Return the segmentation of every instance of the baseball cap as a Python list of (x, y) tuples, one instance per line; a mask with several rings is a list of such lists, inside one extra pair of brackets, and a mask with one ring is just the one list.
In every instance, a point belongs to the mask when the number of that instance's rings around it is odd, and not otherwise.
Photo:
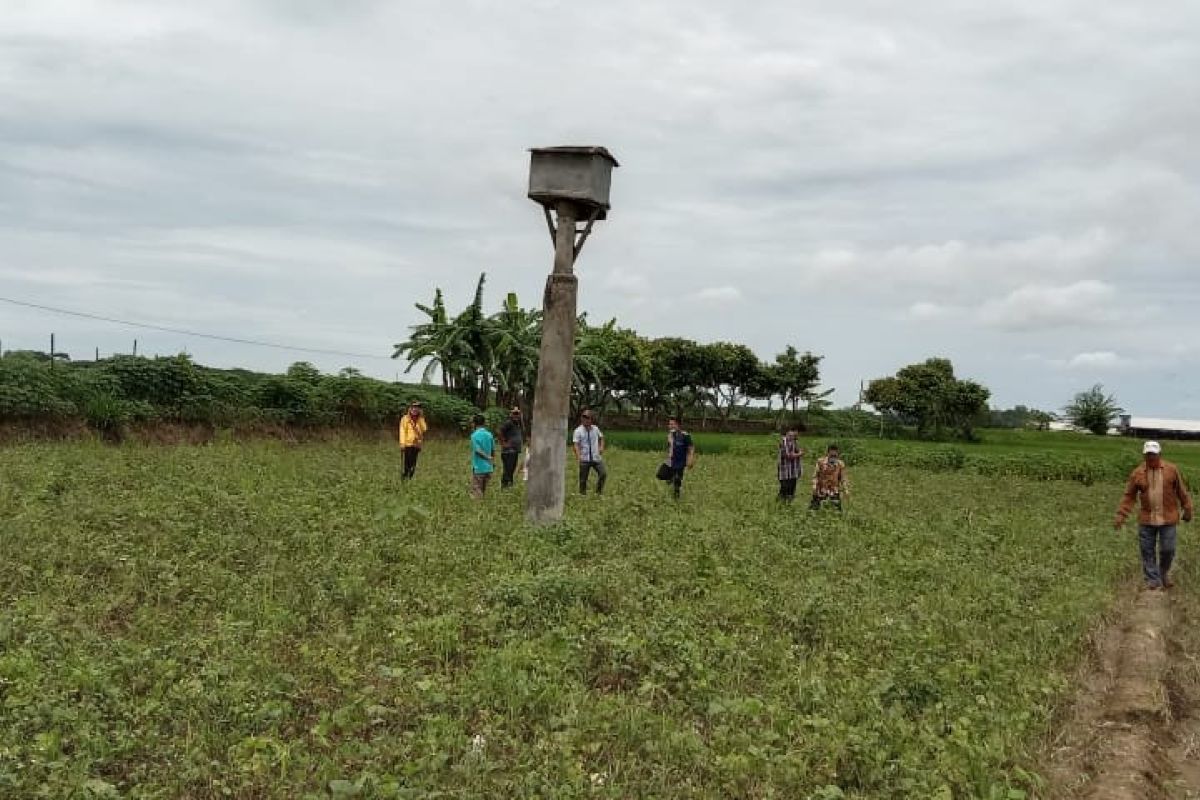
[(1146, 441), (1143, 447), (1143, 454), (1161, 454), (1161, 445), (1156, 441)]

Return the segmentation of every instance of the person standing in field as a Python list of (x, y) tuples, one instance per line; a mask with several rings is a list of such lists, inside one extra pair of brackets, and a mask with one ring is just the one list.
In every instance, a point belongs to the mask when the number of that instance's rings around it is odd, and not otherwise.
[(1169, 589), (1175, 585), (1168, 575), (1176, 550), (1176, 527), (1180, 519), (1187, 523), (1193, 518), (1193, 503), (1181, 474), (1175, 465), (1162, 459), (1160, 443), (1148, 440), (1143, 446), (1144, 462), (1131, 472), (1116, 515), (1114, 528), (1119, 531), (1128, 517), (1136, 500), (1140, 499), (1138, 535), (1145, 585), (1148, 590)]
[(604, 448), (604, 437), (598, 426), (594, 425), (593, 415), (590, 410), (584, 410), (581, 415), (580, 424), (573, 433), (573, 445), (579, 466), (579, 488), (581, 494), (586, 494), (590, 473), (593, 469), (597, 473), (596, 494), (602, 495), (608, 473), (602, 459)]
[(790, 503), (794, 500), (798, 481), (803, 473), (803, 460), (804, 450), (798, 445), (796, 428), (788, 429), (780, 442), (777, 467), (777, 475), (779, 482), (779, 502)]
[(484, 496), (494, 469), (494, 461), (495, 439), (485, 425), (485, 417), (477, 413), (473, 418), (474, 430), (470, 438), (471, 444), (472, 479), (471, 484), (471, 495), (474, 500), (481, 500)]
[(401, 417), (399, 425), (399, 442), (402, 452), (403, 463), (402, 480), (407, 481), (414, 476), (417, 463), (427, 429), (427, 423), (423, 413), (422, 403), (414, 401), (409, 404), (407, 413)]
[(842, 494), (848, 490), (848, 484), (845, 464), (840, 458), (839, 448), (835, 445), (830, 445), (825, 456), (818, 459), (813, 480), (813, 492), (809, 508), (816, 511), (826, 502), (832, 504), (838, 511), (842, 511)]
[(673, 489), (673, 495), (676, 500), (680, 498), (683, 479), (685, 470), (693, 468), (695, 461), (695, 449), (691, 435), (682, 428), (678, 417), (673, 416), (668, 418), (668, 436), (667, 463), (671, 471), (670, 479)]
[(510, 411), (509, 417), (499, 429), (499, 436), (503, 469), (501, 481), (501, 488), (510, 488), (513, 484), (518, 462), (524, 445), (524, 431), (521, 411), (519, 407), (513, 407)]

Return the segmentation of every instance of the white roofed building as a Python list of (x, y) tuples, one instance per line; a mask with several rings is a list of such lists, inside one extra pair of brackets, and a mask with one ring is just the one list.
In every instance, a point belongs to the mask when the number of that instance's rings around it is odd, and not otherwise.
[(1200, 439), (1200, 421), (1145, 417), (1130, 415), (1121, 415), (1118, 430), (1125, 435), (1147, 438), (1176, 439)]

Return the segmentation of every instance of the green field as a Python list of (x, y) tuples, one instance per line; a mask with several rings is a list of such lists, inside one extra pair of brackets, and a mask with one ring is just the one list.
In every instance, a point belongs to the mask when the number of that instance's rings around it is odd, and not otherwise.
[[(772, 442), (754, 440), (703, 455), (677, 506), (652, 476), (656, 453), (611, 451), (608, 495), (570, 498), (565, 524), (536, 531), (522, 525), (520, 491), (467, 500), (466, 443), (438, 442), (423, 455), (417, 481), (401, 486), (397, 450), (380, 444), (165, 447), (31, 444), (0, 450), (0, 594), (0, 797), (546, 797), (1019, 798), (1037, 787), (1035, 754), (1084, 650), (1084, 639), (1135, 570), (1133, 534), (1115, 535), (1109, 526), (1121, 486), (976, 473), (967, 467), (915, 468), (881, 455), (894, 449), (918, 462), (925, 445), (861, 442), (846, 514), (776, 506)], [(1075, 453), (1051, 437), (1019, 437), (961, 450), (1035, 462), (1038, 457), (1137, 460), (1136, 442), (1073, 438)], [(1168, 456), (1186, 464), (1200, 449), (1169, 446)]]

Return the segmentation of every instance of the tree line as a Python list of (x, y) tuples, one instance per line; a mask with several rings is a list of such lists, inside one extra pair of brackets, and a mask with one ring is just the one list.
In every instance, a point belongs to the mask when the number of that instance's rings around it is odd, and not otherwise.
[[(430, 304), (415, 304), (424, 317), (394, 349), (393, 358), (406, 360), (409, 373), (420, 367), (421, 385), (385, 382), (366, 377), (351, 367), (329, 376), (306, 362), (296, 362), (283, 374), (214, 369), (194, 363), (187, 355), (149, 358), (122, 355), (87, 363), (27, 350), (0, 355), (0, 420), (80, 418), (98, 430), (113, 431), (135, 422), (171, 421), (229, 425), (258, 422), (318, 426), (376, 426), (395, 422), (410, 401), (421, 400), (433, 425), (462, 428), (477, 410), (488, 410), (497, 420), (510, 405), (533, 409), (542, 323), (541, 311), (522, 307), (515, 294), (508, 293), (496, 312), (488, 313), (484, 301), (485, 275), (481, 275), (466, 307), (452, 315), (439, 288)], [(931, 358), (871, 382), (854, 408), (831, 413), (828, 390), (820, 388), (821, 356), (789, 344), (767, 362), (744, 344), (724, 341), (704, 343), (681, 337), (648, 338), (611, 320), (593, 325), (584, 313), (577, 321), (571, 404), (573, 417), (583, 408), (616, 411), (650, 424), (671, 413), (723, 424), (735, 416), (776, 427), (795, 422), (811, 429), (865, 433), (874, 425), (879, 435), (902, 435), (906, 429), (923, 438), (974, 438), (978, 427), (1046, 427), (1053, 415), (1021, 406), (1007, 411), (988, 408), (989, 390), (979, 382), (958, 378), (949, 359)], [(1066, 411), (1085, 428), (1103, 430), (1117, 406), (1096, 387), (1076, 397)], [(877, 417), (859, 410), (863, 402), (874, 407)]]
[[(769, 362), (762, 361), (746, 344), (728, 342), (701, 343), (681, 337), (648, 338), (617, 324), (616, 319), (593, 325), (584, 314), (577, 319), (571, 408), (573, 414), (584, 408), (636, 411), (644, 422), (670, 412), (724, 421), (756, 401), (779, 416), (818, 406), (832, 392), (819, 389), (821, 356), (788, 345)], [(532, 407), (536, 384), (542, 321), (541, 311), (521, 307), (515, 294), (509, 293), (496, 312), (488, 314), (484, 302), (485, 275), (480, 276), (472, 299), (458, 314), (449, 312), (442, 289), (436, 289), (431, 304), (415, 304), (426, 320), (412, 327), (407, 339), (396, 344), (393, 357), (406, 360), (409, 372), (419, 367), (425, 383), (438, 379), (446, 393), (465, 399), (483, 409), (492, 405)]]
[(55, 422), (80, 421), (103, 433), (118, 435), (131, 424), (167, 422), (227, 427), (269, 425), (349, 427), (377, 427), (394, 422), (413, 399), (423, 402), (432, 423), (442, 427), (464, 427), (478, 410), (470, 403), (432, 388), (391, 383), (369, 378), (350, 367), (330, 376), (307, 362), (295, 362), (284, 374), (269, 374), (240, 369), (221, 370), (196, 364), (188, 355), (150, 358), (124, 355), (93, 361), (72, 361), (36, 351), (9, 351), (0, 358), (0, 421)]

